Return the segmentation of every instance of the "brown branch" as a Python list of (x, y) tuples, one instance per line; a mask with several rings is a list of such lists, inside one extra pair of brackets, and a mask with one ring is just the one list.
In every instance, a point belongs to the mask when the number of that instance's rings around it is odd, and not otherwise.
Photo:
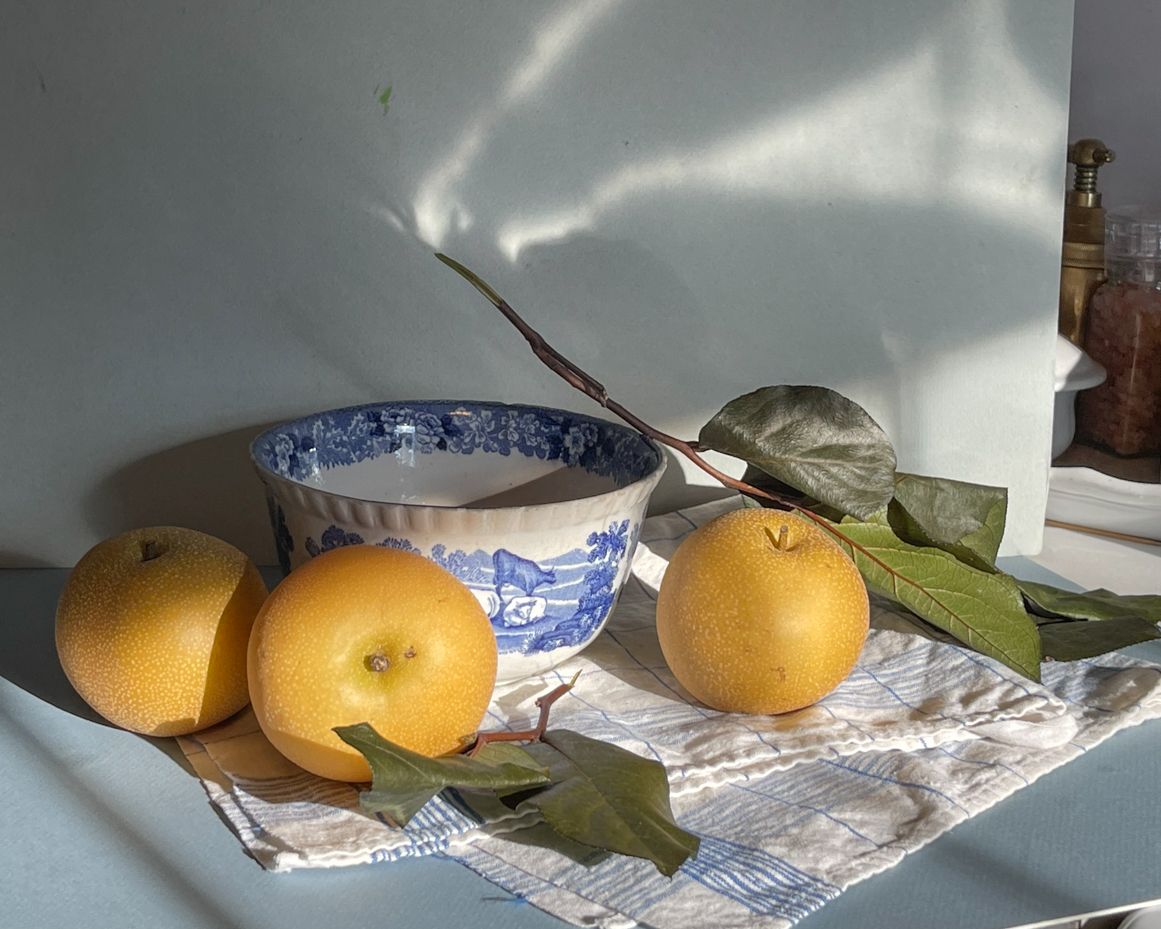
[(461, 753), (467, 752), (471, 758), (488, 742), (507, 741), (538, 741), (546, 730), (551, 707), (559, 698), (572, 689), (580, 673), (579, 670), (570, 681), (562, 684), (536, 700), (536, 704), (540, 709), (539, 721), (533, 729), (517, 731), (494, 731), (478, 732), (474, 741), (460, 749)]
[(535, 355), (548, 367), (570, 384), (648, 437), (677, 451), (724, 485), (755, 499), (766, 501), (784, 509), (802, 509), (784, 496), (766, 491), (725, 474), (704, 460), (698, 453), (700, 446), (695, 442), (683, 441), (660, 431), (646, 423), (610, 397), (603, 385), (550, 346), (537, 331), (527, 324), (490, 286), (471, 271), (446, 255), (437, 252), (436, 257), (459, 273), (489, 299), (526, 339)]

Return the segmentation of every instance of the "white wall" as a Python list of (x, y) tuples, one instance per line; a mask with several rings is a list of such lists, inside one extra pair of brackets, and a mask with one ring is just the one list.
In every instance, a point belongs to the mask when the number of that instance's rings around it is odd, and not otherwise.
[[(541, 366), (479, 296), (430, 256), (437, 246), (479, 271), (563, 351), (604, 381), (612, 394), (658, 427), (689, 436), (728, 399), (766, 383), (825, 383), (859, 399), (894, 437), (902, 468), (1011, 486), (1010, 553), (1038, 548), (1046, 486), (1072, 8), (1055, 0), (728, 1), (506, 0), (502, 3), (211, 0), (183, 5), (120, 0), (88, 5), (48, 0), (0, 6), (0, 432), (5, 442), (0, 519), (0, 565), (70, 565), (97, 540), (131, 526), (175, 522), (222, 535), (268, 564), (273, 558), (259, 485), (250, 473), (245, 446), (261, 426), (311, 411), (380, 398), (476, 397), (594, 409)], [(674, 467), (654, 501), (663, 510), (713, 493), (701, 477)], [(393, 87), (386, 114), (375, 97)]]

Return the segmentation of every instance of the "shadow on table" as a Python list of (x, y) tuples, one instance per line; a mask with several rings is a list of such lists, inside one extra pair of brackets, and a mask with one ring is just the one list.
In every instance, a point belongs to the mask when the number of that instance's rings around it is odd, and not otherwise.
[[(0, 676), (23, 690), (63, 711), (88, 721), (113, 728), (83, 700), (68, 681), (57, 656), (55, 637), (56, 604), (67, 577), (66, 570), (23, 569), (9, 572), (10, 594), (5, 622), (0, 622)], [(165, 754), (192, 776), (197, 776), (174, 739), (139, 736)]]
[[(585, 657), (609, 674), (638, 689), (680, 704), (704, 705), (689, 693), (677, 680), (669, 669), (661, 649), (652, 611), (635, 610), (630, 614), (618, 615), (615, 607), (613, 615), (600, 635), (584, 652)], [(642, 581), (638, 576), (631, 574), (625, 585), (636, 585), (635, 593), (641, 593), (652, 602), (656, 602), (658, 590)]]
[(954, 831), (941, 837), (938, 846), (939, 853), (954, 861), (957, 870), (977, 881), (977, 886), (991, 888), (993, 893), (1005, 895), (1015, 900), (1029, 901), (1048, 912), (1077, 913), (1090, 909), (1091, 901), (1082, 894), (1070, 894), (1067, 880), (1047, 878), (1039, 874), (1033, 865), (1014, 870), (1011, 861), (1003, 854), (991, 855), (958, 839)]
[(77, 775), (61, 756), (43, 743), (34, 732), (17, 719), (6, 715), (0, 706), (0, 715), (5, 715), (8, 728), (22, 744), (23, 753), (28, 760), (38, 762), (51, 778), (80, 804), (90, 817), (95, 817), (108, 832), (122, 837), (125, 841), (119, 845), (122, 854), (134, 863), (140, 873), (147, 876), (153, 884), (181, 900), (200, 917), (199, 924), (224, 929), (238, 929), (239, 923), (209, 894), (199, 887), (172, 860), (174, 849), (161, 847), (135, 826), (99, 792), (94, 790), (82, 777)]

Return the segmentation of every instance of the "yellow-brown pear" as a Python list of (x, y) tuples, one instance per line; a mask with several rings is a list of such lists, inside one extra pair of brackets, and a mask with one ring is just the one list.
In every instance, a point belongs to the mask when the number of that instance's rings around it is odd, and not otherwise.
[(371, 781), (371, 771), (364, 757), (335, 734), (333, 728), (367, 722), (384, 738), (427, 757), (454, 751), (475, 734), (487, 710), (495, 683), (499, 649), (489, 618), (469, 588), (444, 568), (416, 553), (371, 545), (354, 545), (329, 550), (296, 569), (273, 591), (255, 621), (248, 650), (249, 688), (255, 716), (270, 742), (293, 762), (319, 776), (346, 781)]
[(81, 697), (101, 715), (122, 728), (153, 736), (178, 736), (215, 724), (240, 710), (248, 701), (246, 654), (252, 624), (268, 593), (260, 573), (245, 554), (225, 541), (188, 528), (163, 526), (132, 530), (101, 542), (84, 555), (69, 576), (58, 603), (55, 632), (58, 655), (64, 672)]
[(681, 544), (668, 566), (657, 600), (657, 630), (665, 660), (680, 683), (697, 699), (717, 710), (754, 714), (785, 713), (811, 705), (835, 689), (851, 672), (864, 645), (869, 625), (869, 603), (865, 586), (854, 563), (823, 529), (785, 511), (747, 508), (728, 512), (697, 529)]

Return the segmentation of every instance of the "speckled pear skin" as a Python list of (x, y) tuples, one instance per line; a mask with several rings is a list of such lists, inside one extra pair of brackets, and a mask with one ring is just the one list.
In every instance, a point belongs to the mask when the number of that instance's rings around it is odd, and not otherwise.
[(665, 660), (680, 683), (698, 700), (720, 711), (767, 715), (790, 712), (811, 705), (835, 689), (853, 670), (869, 629), (869, 602), (865, 586), (855, 564), (824, 531), (787, 512), (749, 508), (728, 512), (697, 529), (677, 550), (664, 576), (657, 603), (657, 630)]
[(479, 729), (494, 691), (498, 654), (489, 618), (468, 587), (439, 565), (412, 551), (356, 544), (324, 552), (290, 574), (271, 595), (255, 620), (249, 647), (249, 685), (255, 717), (272, 745), (297, 765), (322, 777), (353, 782), (371, 781), (371, 770), (362, 754), (336, 736), (333, 728), (367, 722), (388, 741), (430, 757), (456, 750)]
[[(102, 717), (122, 728), (152, 736), (173, 736), (194, 732), (228, 718), (249, 703), (246, 675), (246, 652), (252, 623), (268, 592), (255, 565), (240, 550), (213, 536), (181, 527), (152, 527), (133, 530), (103, 541), (86, 553), (71, 573), (59, 599), (56, 617), (56, 644), (62, 668), (79, 695)], [(155, 557), (145, 557), (150, 543)]]

